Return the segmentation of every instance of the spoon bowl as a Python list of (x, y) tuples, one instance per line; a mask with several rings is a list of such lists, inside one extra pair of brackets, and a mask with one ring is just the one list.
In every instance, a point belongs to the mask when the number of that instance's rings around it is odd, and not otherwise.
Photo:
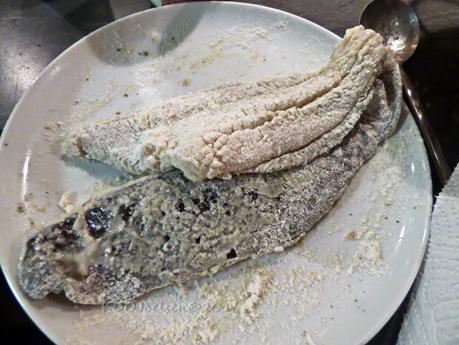
[(372, 29), (382, 35), (386, 44), (392, 51), (400, 66), (401, 77), (402, 81), (404, 98), (411, 113), (416, 121), (429, 154), (429, 156), (441, 184), (445, 185), (450, 176), (451, 172), (444, 155), (441, 147), (421, 104), (419, 97), (409, 77), (404, 71), (401, 64), (408, 59), (413, 54), (417, 47), (420, 35), (420, 28), (418, 18), (416, 14), (412, 8), (401, 0), (376, 0), (367, 5), (361, 15), (360, 22), (366, 28)]
[(386, 44), (394, 53), (397, 61), (401, 63), (407, 60), (415, 51), (419, 41), (420, 31), (419, 22), (417, 16), (414, 11), (410, 6), (399, 0), (378, 0), (370, 3), (364, 10), (359, 21), (362, 25), (379, 33), (383, 36)]

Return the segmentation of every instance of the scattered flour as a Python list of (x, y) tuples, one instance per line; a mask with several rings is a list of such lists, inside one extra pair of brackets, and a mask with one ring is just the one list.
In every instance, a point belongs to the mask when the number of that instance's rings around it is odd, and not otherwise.
[(383, 273), (383, 256), (380, 241), (376, 239), (363, 236), (365, 237), (360, 240), (359, 246), (352, 258), (348, 270), (349, 274), (353, 273), (357, 268), (371, 274), (378, 274), (378, 275)]
[(263, 298), (266, 294), (271, 283), (273, 277), (273, 273), (269, 271), (258, 269), (255, 273), (247, 288), (242, 297), (243, 301), (239, 309), (241, 317), (249, 324), (252, 324), (253, 322), (258, 316), (256, 309), (261, 302)]
[[(165, 322), (158, 324), (157, 319), (153, 321), (149, 312), (138, 312), (132, 311), (127, 308), (105, 308), (102, 314), (97, 314), (89, 310), (81, 310), (79, 320), (75, 323), (75, 327), (78, 332), (85, 332), (89, 329), (110, 325), (128, 332), (129, 339), (135, 339), (134, 344), (140, 345), (145, 344), (184, 344), (188, 345), (207, 344), (216, 340), (223, 334), (233, 329), (237, 326), (246, 330), (254, 323), (259, 316), (258, 307), (270, 291), (270, 287), (273, 277), (273, 273), (271, 269), (263, 267), (248, 269), (245, 273), (245, 279), (237, 288), (231, 287), (225, 282), (206, 283), (199, 289), (200, 297), (193, 305), (182, 310), (178, 321)], [(68, 337), (68, 341), (72, 343), (78, 343), (78, 339)]]
[(58, 204), (59, 207), (67, 213), (72, 213), (76, 207), (75, 203), (76, 199), (76, 193), (72, 192), (64, 192), (62, 195)]

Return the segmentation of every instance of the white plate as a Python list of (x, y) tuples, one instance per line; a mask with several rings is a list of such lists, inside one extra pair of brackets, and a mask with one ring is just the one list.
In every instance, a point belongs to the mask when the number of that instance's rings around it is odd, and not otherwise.
[[(14, 109), (2, 138), (0, 182), (1, 186), (1, 229), (0, 256), (2, 268), (15, 295), (31, 318), (54, 342), (61, 343), (157, 343), (170, 332), (179, 332), (187, 327), (191, 330), (184, 343), (189, 343), (200, 332), (219, 343), (229, 344), (242, 339), (244, 344), (267, 343), (361, 344), (371, 338), (396, 310), (414, 280), (425, 250), (432, 199), (430, 175), (424, 147), (411, 116), (405, 119), (401, 128), (359, 172), (336, 207), (299, 245), (289, 251), (242, 264), (212, 278), (201, 280), (183, 295), (172, 287), (155, 292), (118, 311), (95, 308), (77, 308), (62, 298), (54, 297), (39, 301), (28, 300), (19, 287), (15, 275), (21, 245), (32, 220), (37, 227), (62, 213), (56, 205), (63, 191), (75, 191), (81, 201), (86, 198), (89, 185), (118, 173), (99, 164), (71, 165), (59, 158), (57, 120), (68, 126), (141, 106), (153, 100), (163, 99), (228, 81), (251, 80), (284, 72), (316, 70), (325, 63), (338, 39), (335, 35), (311, 22), (284, 12), (254, 5), (216, 2), (169, 6), (133, 15), (106, 26), (76, 43), (50, 64)], [(274, 275), (274, 279), (256, 310), (259, 315), (251, 325), (242, 320), (237, 309), (218, 311), (214, 297), (201, 297), (202, 284), (210, 282), (214, 292), (220, 290), (227, 304), (232, 294), (255, 276), (251, 266), (262, 266)], [(381, 246), (383, 259), (376, 268), (368, 265), (368, 258), (351, 270), (359, 248), (366, 245)], [(352, 230), (365, 233), (364, 239), (348, 240), (345, 235)], [(18, 203), (25, 205), (25, 213), (18, 213)], [(210, 318), (205, 311), (209, 304), (212, 308)], [(216, 334), (209, 332), (215, 326)]]

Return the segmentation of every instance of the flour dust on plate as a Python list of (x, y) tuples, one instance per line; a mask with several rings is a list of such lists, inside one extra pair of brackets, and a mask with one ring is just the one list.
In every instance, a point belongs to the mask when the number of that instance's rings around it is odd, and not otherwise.
[(289, 250), (243, 263), (217, 275), (180, 286), (161, 289), (124, 306), (76, 307), (57, 297), (36, 301), (26, 298), (16, 282), (16, 266), (20, 248), (29, 228), (38, 228), (63, 214), (58, 204), (64, 192), (75, 193), (62, 200), (61, 206), (68, 208), (111, 185), (128, 178), (105, 166), (94, 163), (72, 163), (61, 159), (57, 144), (64, 130), (104, 116), (122, 116), (126, 111), (139, 108), (155, 99), (159, 100), (233, 81), (254, 80), (283, 73), (315, 70), (324, 65), (338, 38), (315, 24), (283, 12), (253, 5), (215, 2), (174, 5), (137, 14), (118, 21), (90, 35), (65, 52), (49, 66), (15, 108), (2, 138), (1, 198), (10, 202), (0, 212), (4, 225), (1, 230), (0, 260), (7, 279), (21, 304), (38, 326), (55, 342), (88, 344), (110, 342), (206, 344), (259, 343), (323, 344), (362, 343), (372, 337), (396, 309), (411, 285), (421, 262), (426, 242), (431, 202), (429, 169), (421, 139), (410, 116), (405, 117), (397, 133), (384, 144), (373, 159), (361, 169), (335, 207), (301, 243)]

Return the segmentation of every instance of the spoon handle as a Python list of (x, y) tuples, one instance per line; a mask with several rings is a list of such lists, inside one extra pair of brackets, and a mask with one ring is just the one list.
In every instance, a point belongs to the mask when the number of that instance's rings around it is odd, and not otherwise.
[(446, 162), (443, 152), (436, 136), (425, 114), (424, 110), (420, 102), (419, 97), (411, 81), (405, 72), (402, 67), (400, 67), (402, 83), (403, 83), (403, 92), (405, 101), (419, 128), (423, 139), (437, 174), (443, 186), (446, 184), (451, 174), (450, 169)]

